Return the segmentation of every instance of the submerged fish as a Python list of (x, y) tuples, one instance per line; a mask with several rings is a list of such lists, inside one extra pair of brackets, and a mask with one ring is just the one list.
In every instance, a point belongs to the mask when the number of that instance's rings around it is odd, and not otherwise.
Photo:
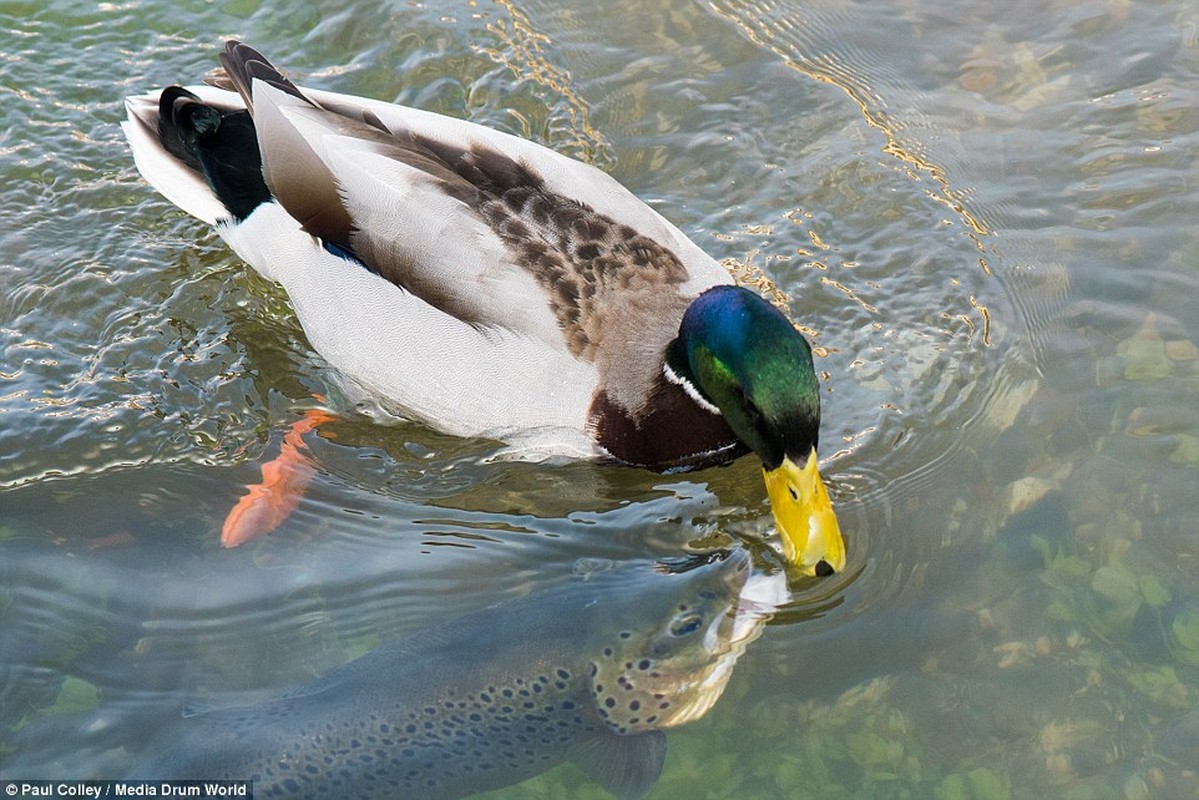
[(479, 611), (400, 643), (380, 648), (289, 694), (256, 705), (215, 711), (180, 720), (161, 751), (136, 770), (143, 779), (252, 779), (256, 797), (455, 798), (519, 782), (568, 759), (618, 797), (641, 798), (656, 782), (666, 753), (663, 730), (701, 717), (719, 697), (745, 644), (757, 635), (764, 620), (759, 608), (739, 600), (751, 571), (749, 555), (740, 550), (672, 567), (645, 561), (599, 569), (578, 569), (566, 584)]

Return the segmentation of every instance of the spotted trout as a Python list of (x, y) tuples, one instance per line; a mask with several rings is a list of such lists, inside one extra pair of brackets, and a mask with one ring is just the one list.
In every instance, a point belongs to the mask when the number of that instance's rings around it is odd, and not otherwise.
[(761, 611), (740, 599), (751, 571), (748, 554), (738, 550), (671, 566), (650, 562), (576, 566), (570, 579), (561, 585), (467, 615), (446, 625), (371, 652), (316, 681), (269, 701), (182, 718), (160, 740), (166, 744), (135, 771), (145, 779), (250, 779), (257, 797), (432, 799), (461, 797), (522, 781), (569, 760), (619, 798), (641, 798), (653, 787), (667, 752), (663, 730), (701, 717), (721, 695), (737, 657), (762, 626)]

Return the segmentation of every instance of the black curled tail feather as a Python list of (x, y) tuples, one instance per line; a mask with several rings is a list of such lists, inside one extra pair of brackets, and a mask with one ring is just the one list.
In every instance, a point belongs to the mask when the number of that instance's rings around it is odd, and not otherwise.
[(163, 90), (159, 100), (158, 133), (160, 142), (166, 150), (191, 168), (201, 172), (217, 197), (237, 220), (244, 220), (261, 204), (270, 200), (272, 196), (263, 178), (261, 157), (252, 118), (247, 110), (222, 110), (204, 103), (197, 95), (179, 86), (172, 86)]

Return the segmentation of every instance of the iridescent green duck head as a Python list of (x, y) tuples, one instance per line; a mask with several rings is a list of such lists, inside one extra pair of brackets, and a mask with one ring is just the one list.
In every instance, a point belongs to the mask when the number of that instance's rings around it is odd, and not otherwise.
[(787, 561), (808, 574), (827, 575), (844, 569), (845, 547), (827, 490), (817, 470), (817, 451), (820, 417), (819, 387), (809, 344), (780, 311), (757, 294), (741, 287), (719, 286), (707, 290), (689, 305), (680, 326), (679, 335), (668, 348), (666, 363), (668, 375), (694, 391), (693, 398), (722, 414), (732, 432), (761, 459), (767, 490)]

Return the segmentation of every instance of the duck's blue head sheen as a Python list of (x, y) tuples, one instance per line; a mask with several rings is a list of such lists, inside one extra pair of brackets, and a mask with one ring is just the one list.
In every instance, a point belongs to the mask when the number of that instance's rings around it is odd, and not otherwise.
[(709, 289), (694, 300), (685, 313), (678, 336), (668, 355), (668, 365), (675, 374), (691, 382), (702, 396), (721, 411), (733, 432), (761, 458), (766, 469), (776, 469), (786, 456), (802, 464), (817, 444), (820, 415), (819, 387), (809, 345), (782, 312), (753, 291), (737, 286), (719, 286)]
[(752, 291), (733, 286), (718, 286), (705, 291), (687, 308), (678, 335), (667, 350), (667, 375), (689, 387), (703, 401), (718, 409), (734, 434), (760, 457), (769, 496), (787, 560), (806, 574), (826, 575), (845, 568), (845, 547), (826, 487), (818, 474), (816, 449), (820, 422), (819, 386), (808, 343), (781, 311)]

